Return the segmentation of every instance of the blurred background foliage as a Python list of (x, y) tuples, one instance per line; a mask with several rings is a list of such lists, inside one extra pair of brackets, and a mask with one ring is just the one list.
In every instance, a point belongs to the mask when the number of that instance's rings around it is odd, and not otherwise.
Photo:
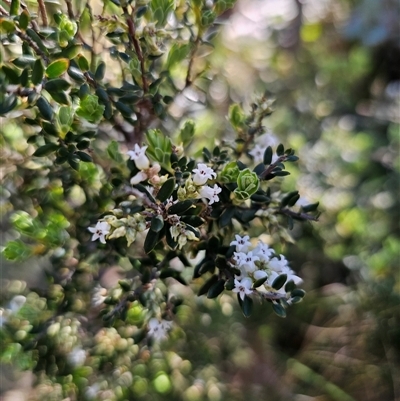
[[(232, 298), (224, 295), (216, 301), (193, 297), (193, 291), (176, 283), (175, 291), (186, 298), (178, 314), (182, 329), (175, 330), (169, 340), (150, 353), (140, 351), (121, 340), (129, 337), (123, 327), (103, 329), (97, 333), (88, 363), (79, 368), (87, 371), (59, 377), (59, 382), (43, 381), (30, 396), (42, 400), (62, 400), (71, 381), (82, 390), (83, 399), (103, 399), (178, 400), (294, 400), (301, 401), (400, 400), (400, 323), (399, 158), (400, 88), (399, 3), (393, 0), (239, 0), (233, 9), (226, 12), (219, 21), (218, 33), (212, 40), (215, 49), (206, 50), (195, 60), (193, 76), (208, 66), (209, 70), (178, 97), (169, 110), (172, 117), (164, 122), (169, 128), (188, 116), (196, 120), (198, 137), (192, 147), (213, 146), (216, 138), (223, 141), (233, 137), (225, 121), (231, 102), (242, 103), (247, 110), (256, 95), (266, 92), (275, 100), (275, 111), (265, 124), (283, 143), (299, 151), (300, 162), (290, 168), (292, 175), (284, 182), (288, 189), (299, 188), (301, 196), (311, 202), (320, 201), (322, 214), (319, 223), (296, 225), (291, 234), (298, 244), (285, 247), (285, 255), (304, 280), (307, 296), (301, 304), (292, 308), (288, 318), (282, 319), (258, 307), (250, 319), (244, 319)], [(14, 295), (25, 291), (26, 285), (40, 287), (45, 262), (39, 259), (20, 265), (2, 264), (2, 300), (5, 305)], [(34, 378), (8, 368), (13, 361), (20, 370), (27, 361), (3, 359), (1, 391), (7, 401), (28, 394)], [(2, 126), (4, 140), (23, 147), (21, 127), (11, 121)], [(40, 297), (31, 294), (21, 313), (33, 313), (41, 308)], [(98, 388), (90, 387), (91, 377), (101, 366), (102, 385)], [(95, 357), (100, 347), (109, 348), (109, 361)], [(37, 187), (45, 177), (37, 177), (32, 166), (32, 179)], [(12, 206), (4, 200), (2, 215)], [(262, 227), (254, 227), (254, 235), (262, 235)], [(70, 398), (74, 399), (75, 387), (71, 386)], [(28, 192), (21, 203), (30, 202)], [(58, 218), (55, 213), (45, 225)], [(56, 185), (51, 196), (58, 197)], [(86, 207), (79, 203), (68, 207)], [(130, 397), (122, 388), (130, 388)]]

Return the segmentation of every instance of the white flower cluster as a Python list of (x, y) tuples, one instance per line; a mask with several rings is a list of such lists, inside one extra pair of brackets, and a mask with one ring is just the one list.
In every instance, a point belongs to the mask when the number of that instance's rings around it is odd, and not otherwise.
[(219, 198), (218, 194), (223, 190), (215, 183), (213, 187), (206, 185), (207, 181), (215, 179), (217, 175), (213, 169), (202, 163), (198, 163), (197, 168), (192, 171), (194, 173), (192, 177), (185, 181), (185, 186), (178, 189), (178, 196), (179, 200), (204, 198), (208, 200), (209, 205), (219, 202)]
[(286, 259), (283, 255), (275, 256), (275, 251), (260, 240), (256, 247), (251, 250), (251, 245), (249, 236), (243, 236), (235, 235), (235, 240), (229, 244), (236, 247), (232, 260), (233, 260), (232, 266), (240, 270), (240, 275), (235, 277), (234, 284), (236, 285), (232, 291), (238, 294), (243, 301), (245, 295), (249, 295), (255, 290), (252, 288), (255, 281), (266, 278), (266, 280), (263, 285), (257, 288), (257, 291), (264, 292), (270, 292), (285, 295), (284, 284), (280, 290), (272, 289), (272, 284), (277, 277), (283, 274), (287, 275), (287, 281), (293, 281), (296, 285), (302, 282), (302, 279), (295, 274), (290, 268)]
[(135, 144), (134, 149), (126, 153), (130, 156), (130, 159), (134, 161), (136, 166), (140, 171), (136, 175), (132, 177), (130, 181), (131, 185), (134, 185), (146, 180), (149, 180), (150, 183), (154, 185), (162, 185), (166, 181), (167, 177), (165, 176), (160, 177), (158, 174), (160, 172), (161, 168), (159, 164), (155, 163), (150, 168), (150, 162), (148, 158), (145, 153), (147, 148), (147, 146), (140, 147), (138, 144)]
[[(248, 153), (253, 157), (255, 165), (263, 162), (264, 153), (267, 147), (270, 146), (273, 148), (280, 144), (278, 139), (270, 130), (262, 135), (256, 138), (254, 148)], [(278, 157), (274, 152), (271, 163), (277, 162)]]
[(151, 318), (148, 323), (149, 331), (148, 330), (148, 335), (155, 339), (153, 340), (159, 341), (167, 339), (167, 333), (171, 328), (173, 323), (165, 320), (161, 320), (161, 321), (156, 318)]
[[(135, 240), (138, 232), (142, 232), (146, 230), (146, 222), (144, 217), (138, 213), (133, 214), (135, 215), (119, 218), (114, 215), (107, 215), (97, 222), (96, 227), (89, 227), (88, 229), (92, 234), (92, 241), (99, 239), (101, 243), (105, 244), (107, 239), (113, 239), (125, 236), (129, 247)], [(113, 212), (116, 214), (123, 212), (115, 208)]]

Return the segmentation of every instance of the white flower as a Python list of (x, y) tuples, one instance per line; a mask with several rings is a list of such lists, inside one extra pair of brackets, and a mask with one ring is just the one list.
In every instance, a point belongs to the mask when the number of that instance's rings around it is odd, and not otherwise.
[(269, 146), (273, 147), (272, 148), (278, 145), (279, 143), (279, 141), (277, 137), (270, 131), (268, 131), (268, 132), (256, 138), (256, 143), (261, 146), (265, 149)]
[(269, 268), (276, 272), (281, 272), (287, 265), (288, 267), (288, 263), (286, 259), (283, 255), (280, 255), (280, 259), (279, 259), (276, 257), (272, 258), (269, 262), (268, 264)]
[(274, 250), (273, 249), (268, 247), (269, 246), (265, 244), (261, 241), (259, 241), (258, 245), (254, 248), (253, 252), (259, 257), (261, 261), (266, 262), (268, 262), (269, 261), (272, 254), (274, 254)]
[(206, 180), (211, 179), (216, 178), (216, 174), (213, 169), (209, 167), (205, 164), (200, 163), (197, 165), (197, 169), (192, 170), (192, 172), (196, 174), (193, 176), (193, 180), (194, 184), (199, 186), (204, 184), (208, 181)]
[(287, 265), (281, 269), (280, 274), (286, 274), (287, 276), (287, 281), (292, 281), (297, 285), (303, 282), (303, 281), (300, 277), (296, 275), (294, 271), (290, 269), (291, 268)]
[(241, 267), (243, 267), (247, 273), (253, 273), (256, 268), (255, 261), (257, 261), (261, 258), (255, 255), (254, 256), (252, 251), (251, 251), (246, 254), (244, 259), (241, 262), (240, 268)]
[(219, 199), (218, 194), (223, 190), (216, 184), (214, 184), (214, 187), (206, 186), (202, 187), (200, 191), (200, 195), (202, 198), (206, 198), (209, 200), (209, 204), (211, 205), (215, 202), (219, 202)]
[(241, 266), (243, 262), (246, 257), (246, 253), (242, 252), (234, 252), (233, 260), (237, 266)]
[(235, 278), (234, 282), (235, 286), (232, 291), (239, 294), (240, 297), (243, 301), (245, 296), (251, 294), (252, 292), (251, 288), (252, 284), (252, 280), (250, 278), (246, 277), (239, 281), (239, 280)]
[(145, 154), (145, 152), (147, 148), (147, 146), (140, 147), (138, 144), (135, 144), (134, 150), (128, 151), (127, 153), (130, 157), (130, 159), (135, 161), (135, 164), (137, 168), (141, 170), (148, 169), (150, 164), (149, 160)]
[(106, 222), (98, 221), (95, 227), (89, 227), (88, 229), (93, 235), (91, 240), (94, 241), (98, 239), (99, 239), (101, 243), (105, 244), (106, 243), (105, 238), (105, 236), (109, 234), (111, 226)]
[(159, 320), (155, 318), (151, 318), (148, 324), (149, 328), (148, 335), (152, 337), (156, 340), (158, 341), (162, 340), (167, 339), (167, 332), (171, 327), (171, 322), (164, 320), (159, 321)]
[(26, 301), (26, 297), (22, 295), (15, 295), (10, 301), (8, 307), (10, 311), (12, 314), (16, 314), (22, 307), (25, 303)]
[(266, 272), (262, 270), (256, 270), (255, 272), (254, 270), (253, 276), (255, 280), (258, 280), (263, 278), (267, 276), (268, 275), (267, 272)]
[(263, 162), (264, 152), (265, 152), (265, 148), (261, 147), (260, 145), (256, 144), (252, 150), (248, 153), (253, 157), (255, 163), (258, 164)]
[(161, 166), (157, 163), (155, 163), (151, 168), (147, 167), (146, 169), (139, 171), (136, 175), (132, 177), (130, 181), (131, 185), (134, 185), (139, 183), (148, 179), (153, 183), (157, 183), (157, 181), (160, 181), (160, 177), (158, 177), (158, 174), (161, 169)]
[(249, 240), (251, 238), (247, 235), (243, 237), (242, 237), (239, 235), (235, 235), (235, 241), (230, 242), (230, 246), (236, 245), (236, 251), (239, 252), (247, 252), (251, 244)]
[(68, 355), (67, 358), (70, 364), (74, 366), (75, 367), (83, 365), (86, 359), (86, 351), (79, 347), (75, 347)]

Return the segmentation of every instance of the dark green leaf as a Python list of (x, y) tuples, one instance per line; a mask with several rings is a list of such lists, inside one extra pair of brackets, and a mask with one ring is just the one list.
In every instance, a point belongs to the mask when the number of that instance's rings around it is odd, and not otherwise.
[(291, 296), (294, 297), (299, 297), (303, 298), (305, 295), (306, 294), (304, 290), (300, 289), (295, 289), (291, 292)]
[(273, 172), (274, 177), (275, 176), (279, 176), (281, 177), (285, 176), (290, 175), (290, 172), (286, 171), (276, 171), (278, 172)]
[(268, 279), (268, 276), (266, 276), (262, 278), (255, 281), (253, 284), (252, 288), (254, 289), (259, 287), (264, 284), (267, 279)]
[(166, 201), (172, 194), (174, 190), (176, 183), (176, 181), (174, 177), (170, 177), (162, 186), (159, 191), (156, 198), (162, 202)]
[(85, 82), (85, 77), (83, 73), (79, 69), (74, 67), (70, 67), (67, 71), (68, 75), (73, 79), (78, 82)]
[(194, 227), (199, 227), (204, 224), (204, 220), (201, 217), (197, 216), (192, 216), (188, 215), (190, 216), (185, 216), (181, 217), (181, 221)]
[(49, 143), (47, 144), (42, 146), (37, 149), (33, 154), (33, 156), (40, 157), (46, 156), (55, 151), (59, 148), (59, 145), (54, 143)]
[(92, 157), (88, 154), (84, 152), (80, 151), (75, 152), (75, 153), (79, 158), (81, 161), (86, 162), (91, 162), (93, 161)]
[(279, 290), (285, 283), (287, 279), (287, 275), (286, 274), (282, 274), (275, 278), (275, 279), (272, 284), (272, 288)]
[(219, 224), (220, 228), (226, 227), (227, 226), (232, 223), (232, 219), (234, 216), (235, 212), (235, 208), (234, 207), (230, 207), (226, 209), (225, 210), (221, 215), (220, 217)]
[(6, 98), (5, 98), (4, 102), (0, 104), (0, 115), (4, 115), (11, 111), (16, 107), (18, 102), (17, 97), (13, 94), (11, 94), (11, 95)]
[(168, 210), (168, 214), (173, 214), (182, 215), (193, 206), (193, 202), (190, 200), (186, 200), (177, 203), (171, 206)]
[(218, 276), (217, 275), (213, 275), (210, 279), (205, 282), (199, 290), (198, 292), (198, 296), (200, 296), (206, 294), (209, 290), (211, 286), (215, 284), (218, 280)]
[(96, 81), (100, 81), (104, 78), (106, 67), (106, 65), (102, 60), (97, 67), (95, 74), (95, 79)]
[(65, 105), (70, 105), (70, 99), (66, 92), (62, 91), (49, 91), (50, 94), (53, 99), (58, 103)]
[(27, 35), (33, 40), (40, 49), (42, 51), (47, 55), (48, 54), (48, 50), (47, 48), (40, 37), (33, 29), (29, 28), (27, 28), (26, 31)]
[(302, 206), (303, 213), (304, 212), (306, 213), (311, 212), (317, 210), (318, 206), (319, 206), (319, 202), (313, 204), (311, 204), (304, 206)]
[(272, 147), (270, 146), (268, 146), (265, 150), (263, 158), (263, 163), (266, 165), (270, 165), (272, 161), (273, 153)]
[(144, 244), (144, 250), (147, 254), (151, 252), (154, 248), (159, 240), (159, 233), (151, 230), (149, 230), (146, 237)]
[(4, 65), (1, 67), (4, 73), (11, 84), (18, 85), (20, 82), (19, 78), (19, 74), (16, 71), (16, 70), (7, 66)]
[(286, 316), (286, 311), (284, 307), (281, 304), (273, 302), (272, 305), (272, 307), (276, 315), (280, 317), (285, 318)]
[(12, 63), (16, 66), (20, 68), (24, 68), (27, 66), (33, 66), (34, 62), (35, 64), (36, 59), (35, 57), (28, 55), (23, 55), (13, 60)]
[(38, 108), (40, 113), (45, 120), (51, 121), (53, 116), (54, 112), (50, 104), (44, 97), (41, 97), (37, 100), (36, 105)]
[[(64, 79), (52, 79), (45, 83), (44, 87), (50, 94), (50, 92), (59, 91), (64, 91), (69, 89), (71, 85), (69, 82)], [(40, 63), (40, 60), (36, 60), (39, 61)]]
[(164, 226), (164, 219), (159, 215), (155, 216), (151, 219), (151, 224), (150, 229), (154, 231), (155, 232), (159, 232)]
[(291, 199), (297, 197), (296, 201), (298, 200), (299, 192), (297, 191), (293, 191), (289, 193), (282, 199), (281, 203), (281, 207), (285, 207), (286, 206), (290, 203)]
[(58, 137), (59, 133), (55, 125), (51, 123), (46, 121), (42, 121), (42, 127), (45, 133), (52, 136)]
[(238, 293), (238, 301), (244, 316), (246, 317), (250, 317), (253, 309), (253, 301), (250, 297), (246, 296), (245, 296), (243, 300), (240, 297)]
[(211, 298), (209, 299), (215, 298), (221, 294), (224, 290), (225, 286), (224, 288), (225, 281), (224, 279), (220, 279), (213, 284), (212, 284), (208, 291), (207, 296), (207, 298)]
[(286, 293), (293, 291), (296, 287), (295, 283), (291, 280), (287, 282), (285, 286), (285, 292), (288, 292)]
[(279, 144), (277, 148), (276, 152), (278, 156), (282, 156), (284, 153), (284, 148), (283, 144)]
[(44, 67), (41, 60), (39, 59), (37, 59), (34, 64), (32, 74), (31, 80), (34, 85), (37, 85), (41, 83), (43, 79), (44, 75)]

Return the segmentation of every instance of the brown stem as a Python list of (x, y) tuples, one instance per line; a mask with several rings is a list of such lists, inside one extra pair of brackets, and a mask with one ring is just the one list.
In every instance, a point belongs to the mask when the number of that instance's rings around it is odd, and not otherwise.
[(140, 64), (142, 78), (143, 88), (145, 94), (148, 90), (148, 85), (146, 77), (145, 62), (142, 51), (139, 41), (136, 37), (136, 28), (133, 20), (131, 16), (128, 11), (127, 7), (122, 7), (125, 15), (128, 27), (128, 32), (130, 40), (134, 47), (136, 53), (138, 57)]
[(3, 15), (8, 16), (9, 14), (7, 10), (5, 10), (0, 4), (0, 13)]
[(192, 49), (189, 61), (188, 67), (185, 84), (185, 88), (190, 86), (191, 85), (193, 81), (191, 79), (191, 72), (193, 66), (195, 53), (196, 53), (200, 42), (200, 34), (199, 32), (194, 43), (194, 45)]
[(37, 45), (30, 37), (18, 30), (16, 30), (15, 34), (21, 39), (26, 42), (27, 42), (30, 47), (44, 60), (46, 64), (48, 64), (50, 60), (49, 59), (47, 56)]
[(260, 175), (259, 177), (262, 179), (267, 177), (274, 169), (278, 164), (286, 160), (286, 155), (282, 155), (284, 156), (280, 156), (277, 161), (268, 166)]
[(40, 11), (42, 18), (43, 26), (46, 27), (48, 26), (48, 20), (47, 13), (45, 5), (44, 0), (38, 0), (38, 3)]
[(309, 215), (305, 213), (299, 212), (295, 212), (287, 208), (283, 208), (285, 209), (281, 209), (277, 210), (277, 213), (304, 220), (314, 221), (318, 221), (318, 216), (315, 216)]

